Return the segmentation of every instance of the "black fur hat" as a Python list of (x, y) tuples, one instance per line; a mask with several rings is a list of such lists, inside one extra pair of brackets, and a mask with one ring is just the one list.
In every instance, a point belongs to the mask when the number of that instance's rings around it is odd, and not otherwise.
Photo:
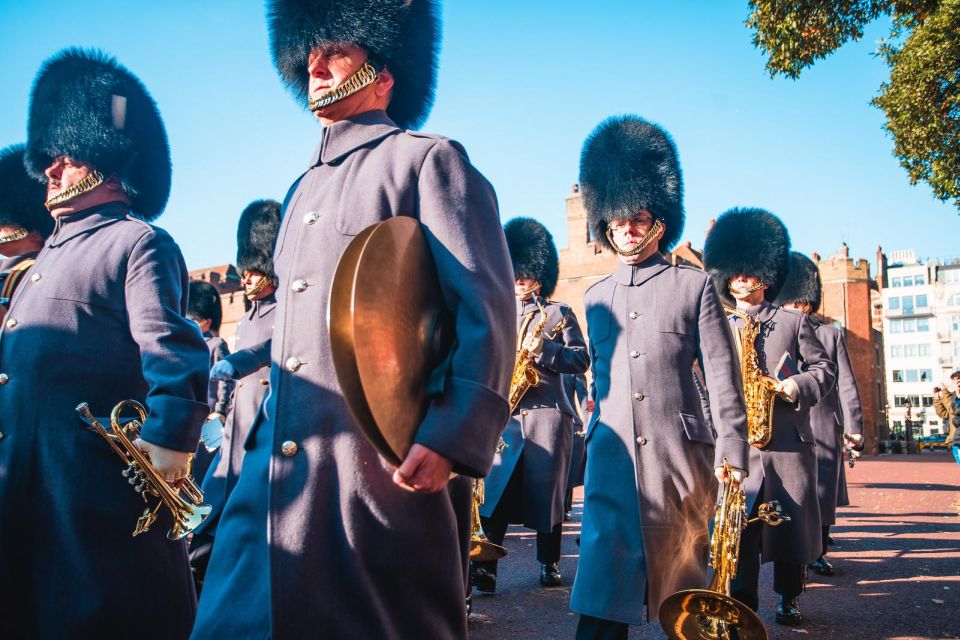
[(680, 239), (684, 226), (683, 190), (681, 169), (675, 144), (667, 132), (658, 126), (634, 115), (622, 115), (608, 118), (599, 124), (585, 140), (581, 153), (579, 179), (589, 220), (598, 242), (610, 249), (606, 233), (608, 222), (629, 219), (645, 209), (667, 227), (660, 244), (660, 251), (672, 249)]
[(237, 270), (241, 275), (248, 271), (256, 271), (276, 280), (273, 264), (274, 247), (280, 223), (280, 203), (273, 200), (258, 200), (251, 203), (245, 208), (240, 217), (237, 233), (238, 248), (236, 262)]
[(515, 277), (527, 277), (535, 279), (541, 284), (540, 295), (545, 298), (549, 298), (556, 288), (559, 272), (559, 259), (557, 249), (551, 234), (543, 224), (531, 218), (519, 217), (511, 220), (503, 227)]
[(731, 300), (727, 288), (730, 279), (741, 274), (760, 277), (768, 288), (765, 292), (765, 300), (773, 302), (784, 284), (789, 268), (790, 241), (788, 232), (782, 221), (770, 212), (756, 208), (735, 208), (725, 212), (716, 220), (705, 241), (703, 256), (705, 267), (711, 274), (718, 290), (724, 299)]
[(189, 284), (189, 291), (187, 316), (200, 319), (212, 319), (211, 328), (214, 332), (219, 330), (222, 320), (222, 305), (219, 293), (215, 286), (205, 281), (191, 280)]
[(816, 313), (821, 305), (822, 288), (819, 270), (815, 263), (808, 257), (798, 252), (790, 252), (790, 269), (785, 282), (776, 300), (776, 304), (781, 305), (791, 303), (810, 304), (812, 308), (812, 313)]
[(387, 66), (395, 78), (393, 95), (387, 112), (400, 128), (415, 129), (422, 125), (428, 116), (433, 103), (437, 77), (440, 36), (440, 9), (436, 0), (268, 0), (268, 23), (273, 61), (282, 79), (294, 96), (306, 107), (308, 99), (308, 82), (307, 61), (312, 50), (325, 43), (344, 42), (362, 46)]
[(0, 152), (0, 225), (21, 227), (29, 231), (36, 231), (44, 238), (48, 237), (53, 230), (54, 220), (44, 205), (46, 198), (46, 187), (28, 175), (24, 163), (25, 144), (9, 146)]
[(171, 184), (171, 167), (169, 146), (163, 122), (154, 101), (138, 78), (105, 53), (72, 48), (60, 51), (43, 64), (35, 80), (30, 103), (26, 163), (28, 171), (37, 179), (46, 182), (44, 171), (57, 156), (64, 155), (91, 164), (107, 178), (116, 175), (131, 200), (133, 215), (150, 222), (161, 214), (168, 200)]

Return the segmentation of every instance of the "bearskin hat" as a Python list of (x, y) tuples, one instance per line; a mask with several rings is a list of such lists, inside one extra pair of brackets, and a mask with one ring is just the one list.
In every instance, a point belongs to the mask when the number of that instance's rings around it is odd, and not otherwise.
[(705, 241), (703, 256), (705, 267), (711, 274), (718, 291), (726, 300), (730, 300), (727, 286), (730, 279), (738, 275), (758, 276), (766, 284), (765, 299), (770, 303), (776, 298), (785, 281), (789, 268), (790, 239), (786, 228), (779, 218), (766, 210), (755, 208), (735, 208), (725, 212), (716, 220)]
[(211, 329), (215, 331), (219, 330), (222, 320), (222, 305), (219, 293), (215, 286), (205, 281), (193, 280), (189, 282), (189, 291), (187, 316), (200, 319), (211, 319)]
[(644, 209), (663, 223), (666, 229), (660, 244), (660, 250), (671, 250), (680, 239), (684, 226), (683, 190), (681, 169), (675, 144), (667, 132), (658, 126), (634, 115), (622, 115), (608, 118), (599, 124), (585, 140), (581, 153), (579, 179), (590, 224), (597, 240), (603, 246), (611, 249), (606, 234), (608, 223), (614, 220), (628, 220)]
[(46, 181), (44, 171), (57, 156), (68, 156), (92, 165), (106, 177), (116, 176), (130, 200), (133, 215), (149, 222), (160, 216), (167, 202), (171, 186), (171, 169), (170, 152), (165, 128), (156, 105), (139, 79), (105, 53), (96, 50), (66, 49), (53, 56), (43, 64), (35, 80), (30, 103), (26, 163), (28, 171), (38, 180)]
[(280, 203), (273, 200), (258, 200), (251, 203), (245, 208), (240, 217), (237, 233), (238, 248), (236, 262), (237, 270), (242, 274), (248, 271), (258, 272), (276, 280), (273, 264), (274, 247), (280, 223)]
[(49, 237), (54, 225), (54, 220), (45, 207), (46, 191), (45, 186), (28, 175), (24, 163), (25, 144), (9, 146), (0, 152), (0, 225), (20, 227), (29, 231), (36, 231), (44, 238)]
[(543, 224), (531, 218), (519, 217), (511, 220), (503, 227), (515, 277), (527, 277), (532, 278), (541, 284), (540, 295), (548, 299), (556, 288), (559, 272), (559, 260), (557, 248), (551, 234)]
[(776, 304), (781, 305), (791, 303), (810, 304), (813, 313), (817, 313), (821, 302), (822, 288), (819, 270), (815, 263), (808, 257), (798, 252), (790, 252), (790, 268), (785, 282), (776, 299)]
[(440, 9), (436, 0), (268, 0), (268, 23), (273, 61), (283, 81), (295, 97), (306, 107), (308, 100), (308, 57), (312, 50), (326, 43), (342, 42), (360, 45), (387, 66), (395, 78), (392, 98), (387, 113), (399, 127), (414, 129), (422, 125), (428, 116), (433, 103), (437, 78), (440, 37)]

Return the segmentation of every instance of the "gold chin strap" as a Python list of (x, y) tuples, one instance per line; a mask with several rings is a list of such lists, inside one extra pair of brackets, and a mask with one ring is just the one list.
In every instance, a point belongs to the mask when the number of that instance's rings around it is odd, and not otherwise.
[(767, 285), (761, 280), (758, 280), (757, 283), (746, 289), (735, 289), (732, 285), (728, 284), (728, 290), (732, 296), (738, 293), (742, 294), (751, 293), (760, 289)]
[(541, 283), (537, 282), (530, 286), (520, 290), (515, 289), (515, 297), (521, 300), (525, 298), (529, 295), (535, 292), (541, 288)]
[(374, 82), (379, 72), (377, 68), (368, 60), (353, 74), (337, 87), (326, 92), (315, 98), (309, 98), (308, 105), (310, 110), (315, 112), (323, 108), (341, 100), (353, 94)]
[(245, 297), (249, 300), (253, 301), (264, 289), (272, 283), (272, 278), (264, 276), (252, 290), (245, 292)]
[(611, 246), (618, 255), (624, 257), (634, 256), (639, 254), (650, 245), (653, 241), (657, 240), (660, 233), (664, 228), (663, 224), (660, 219), (655, 219), (651, 228), (636, 247), (626, 251), (619, 248), (614, 240), (609, 226), (606, 231), (606, 236)]
[(51, 211), (56, 207), (77, 197), (92, 190), (104, 182), (104, 177), (99, 171), (95, 170), (76, 184), (63, 191), (47, 201), (45, 203), (46, 208)]
[(29, 235), (29, 231), (22, 227), (21, 227), (16, 230), (4, 235), (0, 235), (0, 244), (11, 242), (23, 239)]

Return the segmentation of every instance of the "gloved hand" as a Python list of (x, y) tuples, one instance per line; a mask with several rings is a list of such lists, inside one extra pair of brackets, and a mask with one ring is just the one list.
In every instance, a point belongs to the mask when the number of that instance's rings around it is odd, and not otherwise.
[(225, 359), (221, 359), (211, 367), (209, 376), (212, 381), (226, 381), (236, 378), (237, 372), (234, 366)]
[(543, 340), (542, 336), (538, 336), (530, 333), (524, 340), (522, 346), (535, 356), (539, 356), (543, 349)]
[(781, 398), (790, 403), (796, 403), (799, 395), (799, 388), (797, 384), (791, 377), (784, 380), (778, 383), (776, 389)]
[[(737, 485), (742, 484), (744, 478), (748, 477), (748, 472), (745, 470), (733, 467), (729, 467), (729, 472), (732, 479)], [(715, 475), (721, 484), (724, 482), (725, 477), (724, 466), (715, 467)]]
[(844, 433), (843, 436), (844, 444), (848, 450), (859, 451), (863, 449), (863, 438), (862, 434), (852, 434)]

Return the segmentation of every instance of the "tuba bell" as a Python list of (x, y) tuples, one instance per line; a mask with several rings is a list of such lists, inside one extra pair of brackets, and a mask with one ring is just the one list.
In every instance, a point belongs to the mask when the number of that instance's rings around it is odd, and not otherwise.
[[(203, 494), (189, 475), (184, 480), (178, 489), (167, 483), (152, 464), (148, 455), (133, 443), (140, 436), (140, 429), (147, 416), (144, 406), (135, 400), (124, 400), (113, 408), (110, 418), (111, 427), (109, 431), (95, 418), (86, 401), (77, 406), (76, 410), (89, 429), (102, 436), (127, 466), (121, 474), (148, 505), (138, 520), (132, 534), (134, 537), (147, 531), (157, 518), (160, 506), (166, 506), (173, 516), (173, 525), (166, 537), (171, 540), (180, 540), (201, 524), (211, 511), (211, 506), (203, 504)], [(135, 419), (123, 423), (122, 412), (129, 407), (137, 414)], [(150, 507), (151, 498), (157, 498), (156, 502)]]

